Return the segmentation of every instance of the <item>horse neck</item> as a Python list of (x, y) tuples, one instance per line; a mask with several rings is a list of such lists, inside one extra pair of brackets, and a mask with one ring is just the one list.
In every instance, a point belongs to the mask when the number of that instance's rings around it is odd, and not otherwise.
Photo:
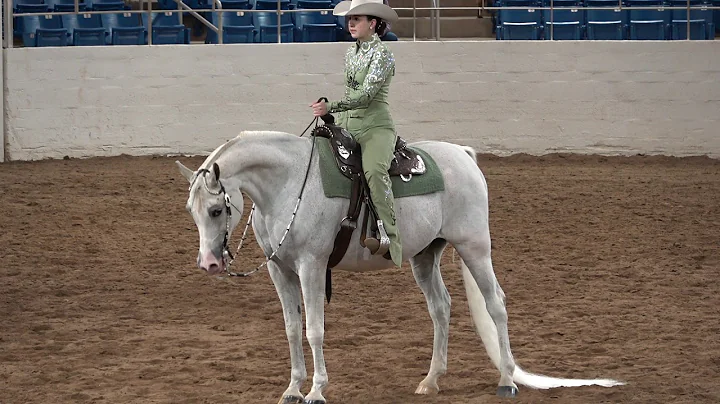
[(258, 210), (270, 213), (292, 202), (289, 192), (293, 192), (301, 186), (309, 154), (306, 150), (307, 141), (293, 135), (274, 132), (258, 132), (245, 135), (218, 157), (217, 162), (221, 169), (221, 179), (228, 184), (231, 189), (238, 189), (249, 197), (253, 202)]

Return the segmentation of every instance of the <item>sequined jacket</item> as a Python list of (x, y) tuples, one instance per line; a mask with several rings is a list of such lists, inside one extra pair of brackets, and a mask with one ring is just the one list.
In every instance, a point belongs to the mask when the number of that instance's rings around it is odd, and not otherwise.
[(389, 87), (395, 72), (395, 62), (393, 54), (379, 38), (377, 34), (373, 34), (370, 40), (365, 42), (357, 42), (350, 46), (345, 55), (345, 93), (341, 100), (331, 101), (328, 106), (328, 112), (333, 113), (338, 113), (336, 120), (338, 124), (354, 134), (359, 135), (370, 129), (380, 127), (394, 129), (392, 117), (389, 110), (388, 99)]

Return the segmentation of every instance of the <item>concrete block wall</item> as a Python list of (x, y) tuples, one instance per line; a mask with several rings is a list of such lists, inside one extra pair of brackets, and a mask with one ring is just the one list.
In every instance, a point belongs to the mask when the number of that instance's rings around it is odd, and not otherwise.
[[(720, 42), (520, 42), (472, 41), (464, 42), (391, 42), (398, 65), (391, 91), (392, 108), (399, 134), (409, 140), (443, 140), (474, 146), (478, 151), (504, 155), (522, 152), (537, 155), (554, 152), (598, 153), (607, 155), (645, 153), (650, 154), (720, 156)], [(6, 49), (5, 95), (6, 157), (10, 160), (118, 155), (171, 154), (205, 154), (242, 130), (280, 130), (299, 134), (312, 119), (309, 103), (322, 96), (338, 98), (343, 90), (342, 61), (346, 43), (324, 44), (275, 44)]]

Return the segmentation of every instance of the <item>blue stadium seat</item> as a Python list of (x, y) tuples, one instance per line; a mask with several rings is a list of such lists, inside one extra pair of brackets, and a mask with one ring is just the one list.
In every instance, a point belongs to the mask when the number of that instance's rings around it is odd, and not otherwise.
[(122, 0), (92, 0), (91, 9), (95, 11), (103, 11), (126, 10), (131, 8), (125, 4)]
[(713, 19), (715, 27), (716, 32), (720, 32), (720, 0), (712, 0), (711, 5), (718, 8), (714, 10), (713, 16)]
[[(278, 27), (278, 16), (276, 12), (271, 11), (265, 12), (253, 12), (253, 24), (256, 30), (255, 42), (262, 43), (274, 43), (278, 42), (278, 37), (277, 33)], [(280, 18), (280, 42), (294, 42), (294, 25), (292, 22), (292, 16), (288, 13), (281, 13)]]
[[(629, 16), (628, 10), (621, 10), (618, 6), (618, 0), (585, 0), (585, 6), (587, 7), (586, 18), (586, 35), (588, 40), (623, 40), (627, 39), (627, 35)], [(601, 9), (591, 9), (593, 8), (603, 8)]]
[(101, 46), (106, 44), (106, 39), (107, 33), (105, 29), (102, 25), (102, 20), (100, 14), (71, 14), (69, 15), (61, 15), (63, 26), (68, 32), (68, 44), (76, 46)]
[(101, 14), (102, 18), (103, 26), (107, 33), (106, 44), (111, 45), (143, 45), (147, 43), (146, 38), (147, 33), (139, 14), (135, 13), (121, 12), (115, 13)]
[[(59, 12), (75, 12), (75, 4), (74, 0), (46, 0), (46, 3), (53, 8), (54, 11)], [(78, 5), (79, 11), (84, 11), (90, 8), (89, 4), (84, 0), (80, 0)]]
[[(251, 13), (239, 11), (225, 11), (223, 14), (223, 43), (254, 43), (255, 29)], [(209, 29), (204, 43), (218, 43), (217, 33)], [(212, 24), (219, 28), (219, 12), (212, 12), (209, 19)]]
[[(45, 4), (45, 0), (13, 0), (13, 10), (15, 11), (17, 8), (19, 4), (34, 4), (36, 5), (41, 4)], [(4, 8), (4, 3), (3, 5), (3, 10)]]
[[(278, 0), (254, 0), (254, 9), (259, 10), (277, 10), (278, 6)], [(291, 5), (290, 0), (280, 0), (280, 10), (289, 10)]]
[[(14, 5), (14, 13), (36, 13), (41, 14), (51, 12), (52, 8), (41, 0), (20, 0), (23, 1)], [(13, 17), (13, 36), (18, 37), (22, 37), (24, 32), (23, 27), (23, 21), (22, 17)]]
[(293, 13), (296, 28), (295, 37), (296, 42), (336, 42), (336, 32), (337, 25), (335, 22), (335, 18), (330, 11), (297, 11)]
[(331, 9), (334, 7), (330, 0), (297, 0), (296, 5), (296, 9)]
[(671, 16), (671, 10), (666, 8), (662, 0), (629, 0), (628, 5), (632, 7), (654, 7), (650, 9), (633, 9), (629, 10), (630, 40), (665, 40), (670, 39), (669, 31)]
[[(189, 44), (190, 30), (181, 23), (181, 13), (172, 13), (168, 11), (161, 13), (155, 13), (152, 22), (152, 45), (186, 44)], [(142, 14), (144, 22), (147, 25), (146, 14)]]
[[(543, 9), (543, 33), (544, 39), (565, 40), (580, 40), (584, 38), (585, 34), (585, 12), (580, 1), (576, 0), (556, 0), (552, 2), (553, 9)], [(542, 7), (550, 7), (551, 2), (547, 1)]]
[(336, 29), (336, 39), (339, 41), (354, 41), (350, 34), (347, 28), (347, 18), (345, 17), (337, 16), (335, 20), (337, 28)]
[[(681, 9), (673, 9), (671, 22), (672, 34), (672, 39), (679, 40), (683, 40), (687, 39), (687, 35), (688, 23), (690, 26), (690, 39), (695, 40), (705, 40), (714, 39), (715, 28), (713, 21), (713, 12), (703, 0), (690, 0), (690, 18), (688, 18), (688, 12), (687, 8)], [(687, 7), (687, 0), (671, 0), (671, 7)]]
[[(236, 9), (243, 10), (248, 10), (252, 9), (253, 5), (249, 0), (228, 0), (226, 1), (222, 1), (222, 8), (225, 10), (232, 10)], [(210, 1), (212, 0), (207, 0)]]
[(67, 29), (63, 28), (60, 16), (56, 15), (43, 15), (40, 14), (36, 15), (19, 17), (22, 19), (22, 36), (24, 46), (28, 47), (67, 46)]
[[(46, 13), (52, 11), (52, 7), (44, 3), (44, 0), (16, 0), (13, 4), (13, 13)], [(13, 17), (13, 36), (18, 37), (22, 37), (23, 33), (23, 26), (22, 28), (23, 20), (19, 17)]]
[[(163, 10), (178, 10), (178, 5), (175, 0), (157, 0), (158, 7)], [(200, 0), (183, 0), (184, 3), (191, 8), (196, 9), (204, 8), (201, 4)], [(224, 1), (223, 4), (224, 6)]]
[(18, 3), (15, 8), (14, 13), (45, 13), (53, 10), (48, 4), (42, 3)]
[(538, 5), (535, 1), (517, 0), (505, 0), (499, 3), (499, 7), (527, 7), (527, 9), (499, 9), (496, 30), (497, 39), (504, 40), (536, 40), (540, 38), (540, 31), (542, 23), (542, 15), (540, 10), (535, 9)]
[[(53, 7), (50, 5), (46, 4), (44, 0), (13, 0), (13, 13), (44, 13), (52, 11)], [(14, 24), (17, 25), (17, 16)], [(3, 4), (3, 11), (4, 9), (4, 2)]]

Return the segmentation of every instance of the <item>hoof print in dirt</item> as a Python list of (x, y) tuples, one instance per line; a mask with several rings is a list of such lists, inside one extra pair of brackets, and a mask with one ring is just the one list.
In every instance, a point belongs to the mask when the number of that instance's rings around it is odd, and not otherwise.
[(497, 394), (499, 397), (508, 398), (513, 398), (517, 396), (518, 394), (518, 390), (516, 387), (512, 386), (499, 386), (497, 390)]

